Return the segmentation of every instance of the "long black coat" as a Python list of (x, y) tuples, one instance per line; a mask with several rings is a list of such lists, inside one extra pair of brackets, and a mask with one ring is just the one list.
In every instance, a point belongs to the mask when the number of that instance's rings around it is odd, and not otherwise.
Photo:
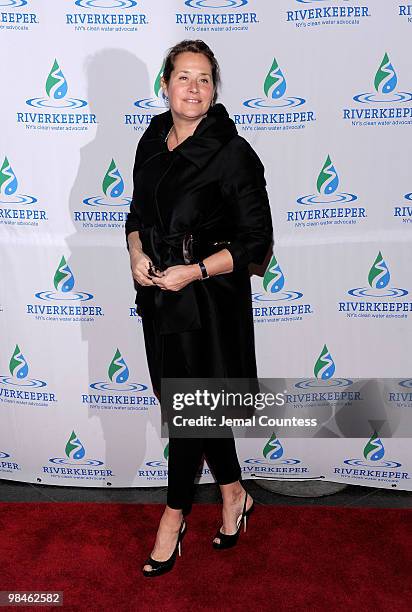
[(133, 174), (134, 188), (132, 203), (126, 224), (126, 235), (137, 230), (145, 252), (160, 269), (184, 263), (182, 245), (184, 234), (191, 233), (206, 243), (225, 240), (234, 262), (234, 272), (194, 282), (177, 292), (163, 291), (156, 287), (137, 287), (136, 305), (142, 317), (149, 368), (154, 388), (159, 389), (160, 378), (184, 376), (255, 377), (256, 373), (250, 282), (248, 263), (263, 263), (272, 239), (272, 225), (262, 163), (250, 145), (240, 136), (222, 104), (215, 104), (199, 124), (193, 134), (170, 152), (165, 141), (172, 124), (171, 111), (155, 116), (138, 144)]

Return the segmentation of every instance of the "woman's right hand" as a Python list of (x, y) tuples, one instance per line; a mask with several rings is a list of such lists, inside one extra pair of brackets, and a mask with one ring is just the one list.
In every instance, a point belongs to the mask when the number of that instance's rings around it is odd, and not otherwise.
[(141, 251), (136, 252), (130, 252), (130, 261), (133, 279), (140, 285), (145, 286), (153, 286), (154, 284), (150, 275), (149, 274), (149, 268), (152, 263), (150, 258), (146, 254)]

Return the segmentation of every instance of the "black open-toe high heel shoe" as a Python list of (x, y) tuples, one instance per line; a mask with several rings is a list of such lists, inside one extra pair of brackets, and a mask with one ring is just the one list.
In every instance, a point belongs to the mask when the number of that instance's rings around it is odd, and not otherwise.
[(237, 529), (235, 533), (230, 535), (223, 534), (219, 528), (214, 539), (219, 538), (220, 543), (213, 541), (213, 547), (217, 550), (227, 549), (236, 546), (240, 533), (242, 521), (243, 518), (244, 532), (246, 532), (247, 524), (247, 520), (254, 508), (254, 501), (248, 510), (246, 510), (246, 506), (248, 495), (246, 491), (245, 498), (242, 513), (237, 519)]
[(153, 568), (151, 570), (147, 570), (142, 568), (143, 575), (147, 577), (151, 577), (158, 576), (164, 574), (172, 569), (174, 565), (176, 559), (177, 553), (181, 556), (181, 545), (184, 535), (186, 531), (186, 525), (183, 519), (179, 532), (175, 548), (171, 556), (166, 561), (160, 561), (154, 560), (150, 555), (143, 565), (149, 565)]

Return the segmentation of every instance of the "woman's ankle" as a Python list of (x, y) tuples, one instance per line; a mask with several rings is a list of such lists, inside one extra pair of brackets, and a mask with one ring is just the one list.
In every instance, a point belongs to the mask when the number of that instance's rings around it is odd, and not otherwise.
[(220, 485), (221, 494), (222, 494), (223, 503), (230, 503), (228, 504), (236, 503), (239, 499), (243, 499), (246, 492), (242, 486), (240, 481), (236, 481), (236, 482), (224, 485)]
[(180, 525), (183, 519), (183, 511), (180, 509), (176, 509), (170, 508), (167, 504), (166, 506), (162, 517), (163, 518), (161, 519), (170, 524), (176, 524)]

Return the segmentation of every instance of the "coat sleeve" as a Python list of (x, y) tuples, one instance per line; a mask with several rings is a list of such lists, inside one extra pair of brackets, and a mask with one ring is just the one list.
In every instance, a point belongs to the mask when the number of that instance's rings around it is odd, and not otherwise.
[(142, 227), (141, 208), (138, 203), (139, 201), (139, 186), (136, 178), (138, 170), (142, 163), (144, 163), (146, 157), (144, 152), (144, 148), (146, 141), (154, 136), (157, 130), (157, 124), (161, 116), (154, 116), (145, 132), (143, 134), (138, 143), (136, 151), (133, 169), (133, 194), (129, 212), (125, 223), (126, 245), (127, 243), (127, 236), (134, 231), (141, 231)]
[(227, 247), (232, 256), (234, 270), (246, 267), (251, 263), (262, 264), (272, 241), (273, 232), (271, 214), (264, 175), (264, 168), (258, 156), (246, 140), (239, 137), (230, 142), (227, 148), (227, 156), (222, 167), (222, 180), (221, 187), (224, 198), (230, 206), (233, 223), (233, 238)]
[(140, 156), (141, 144), (141, 140), (138, 144), (136, 152), (134, 165), (133, 170), (133, 194), (129, 212), (126, 221), (125, 225), (126, 243), (128, 248), (127, 238), (130, 233), (134, 231), (141, 231), (141, 219), (139, 209), (137, 205), (137, 196), (136, 173), (140, 162), (141, 154)]

